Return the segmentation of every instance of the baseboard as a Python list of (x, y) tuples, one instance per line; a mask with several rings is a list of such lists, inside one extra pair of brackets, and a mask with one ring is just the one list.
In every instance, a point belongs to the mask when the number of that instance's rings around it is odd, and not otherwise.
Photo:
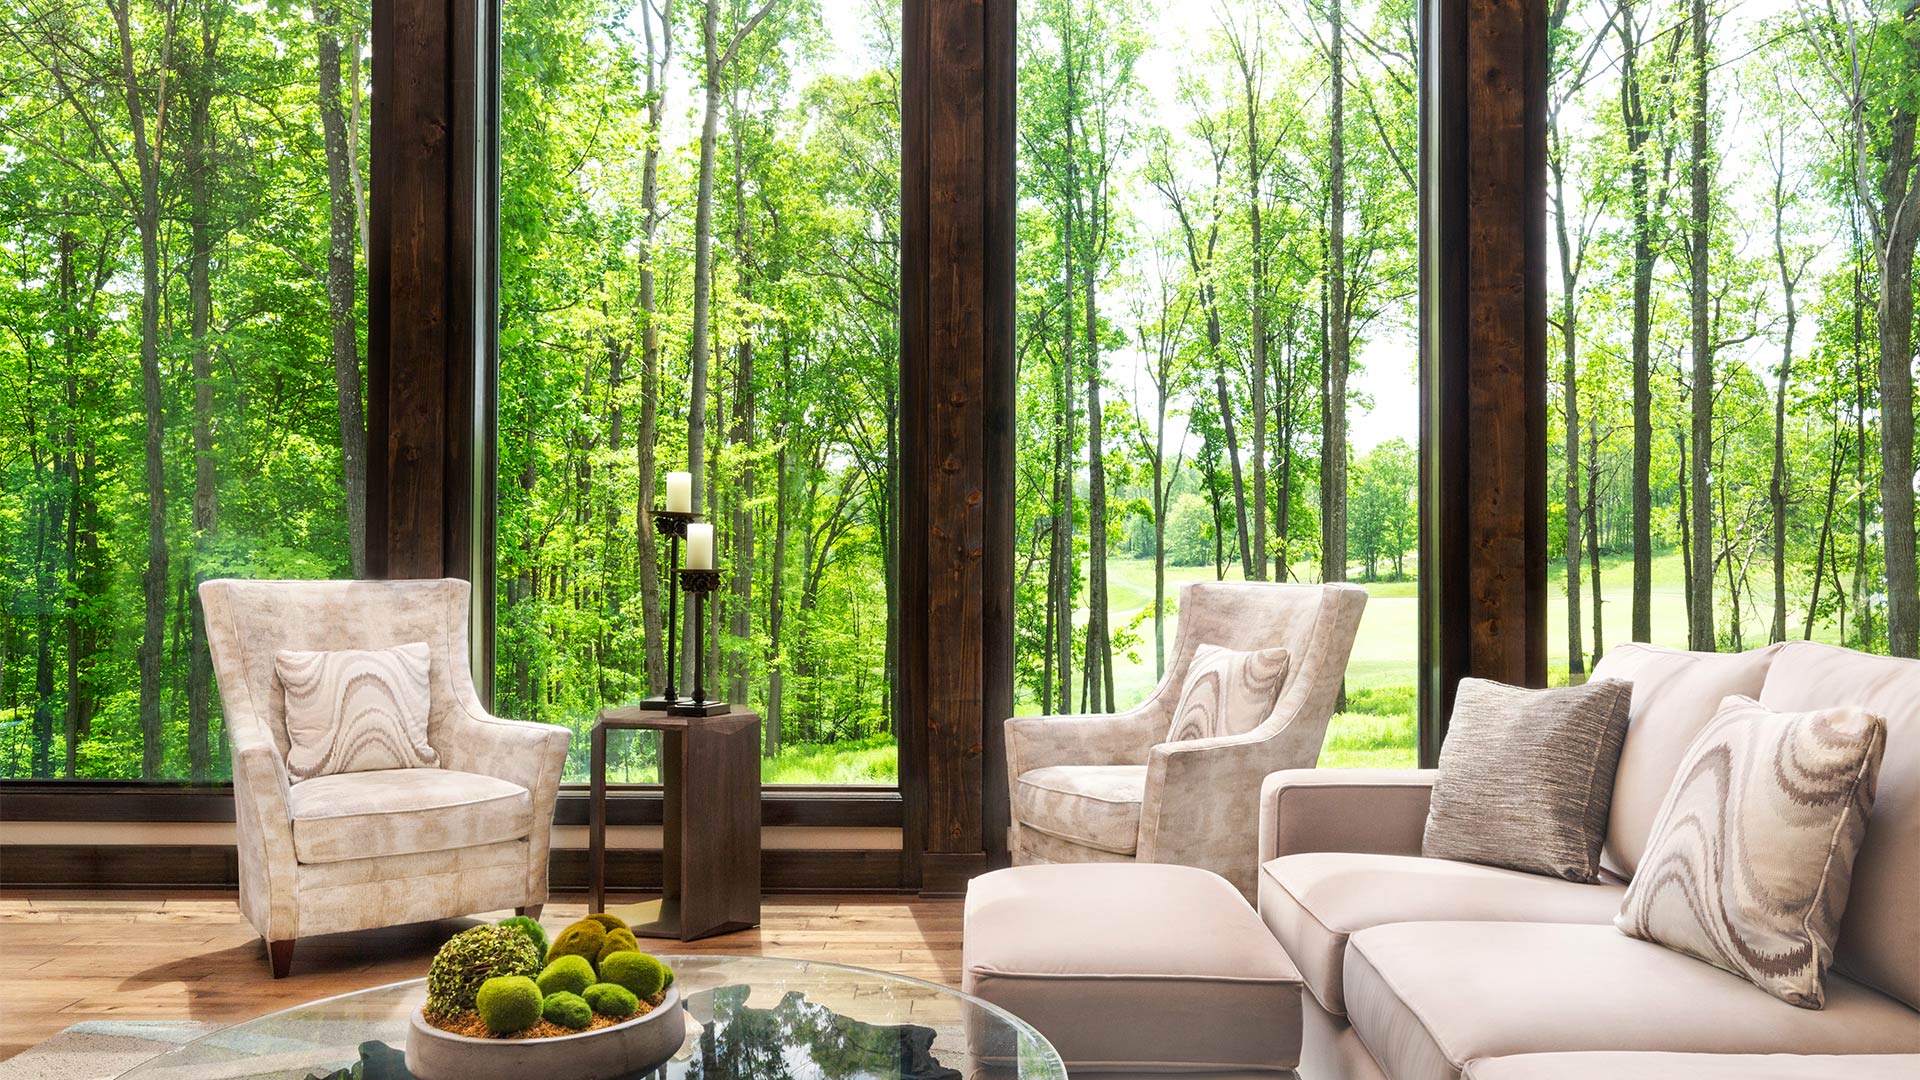
[[(232, 847), (201, 845), (137, 846), (131, 845), (0, 845), (0, 888), (85, 887), (238, 888), (237, 853)], [(769, 849), (762, 851), (762, 890), (769, 893), (816, 892), (899, 892), (902, 854), (899, 850), (837, 850)], [(608, 852), (608, 888), (617, 891), (651, 891), (660, 888), (661, 860), (659, 851), (627, 850)], [(557, 891), (581, 891), (587, 887), (587, 851), (559, 848), (550, 855), (550, 887)]]

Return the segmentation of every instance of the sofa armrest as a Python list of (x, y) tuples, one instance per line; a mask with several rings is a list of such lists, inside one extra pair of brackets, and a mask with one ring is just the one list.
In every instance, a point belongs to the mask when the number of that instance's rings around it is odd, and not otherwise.
[(1263, 864), (1282, 855), (1319, 851), (1419, 855), (1436, 770), (1356, 769), (1312, 769), (1275, 772), (1264, 780), (1259, 807), (1259, 862)]

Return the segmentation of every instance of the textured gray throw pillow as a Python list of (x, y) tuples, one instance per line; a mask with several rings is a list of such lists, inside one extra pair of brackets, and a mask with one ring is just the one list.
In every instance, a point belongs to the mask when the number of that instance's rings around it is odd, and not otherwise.
[(1258, 727), (1272, 712), (1286, 681), (1291, 662), (1288, 651), (1282, 647), (1241, 652), (1209, 644), (1198, 647), (1186, 673), (1182, 692), (1165, 740), (1171, 742), (1247, 733)]
[(1435, 780), (1422, 854), (1545, 874), (1580, 882), (1597, 882), (1614, 777), (1629, 720), (1632, 684), (1610, 679), (1574, 687), (1530, 690), (1472, 678), (1461, 680)]
[(431, 649), (425, 641), (378, 650), (305, 651), (281, 650), (275, 656), (275, 675), (284, 692), (286, 729), (289, 741), (288, 771), (294, 783), (336, 773), (439, 766), (438, 754), (428, 743)]
[(1798, 1007), (1818, 1009), (1824, 1005), (1824, 975), (1832, 960), (1858, 850), (1865, 839), (1886, 739), (1886, 722), (1861, 708), (1841, 707), (1801, 713), (1775, 713), (1749, 698), (1731, 695), (1690, 746), (1659, 812), (1650, 842), (1614, 922), (1626, 934), (1666, 946), (1747, 978), (1768, 993)]

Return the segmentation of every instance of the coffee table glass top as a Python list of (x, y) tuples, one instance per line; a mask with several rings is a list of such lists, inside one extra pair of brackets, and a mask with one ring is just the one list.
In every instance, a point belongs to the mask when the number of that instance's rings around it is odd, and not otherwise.
[[(661, 956), (674, 970), (685, 1005), (687, 1038), (680, 1052), (653, 1080), (961, 1080), (977, 1076), (1024, 1080), (1065, 1080), (1066, 1071), (1047, 1039), (1017, 1017), (983, 1001), (933, 983), (837, 964), (755, 957)], [(424, 979), (396, 983), (321, 1000), (222, 1029), (134, 1068), (122, 1080), (411, 1080), (401, 1064), (410, 1016), (425, 1002)]]

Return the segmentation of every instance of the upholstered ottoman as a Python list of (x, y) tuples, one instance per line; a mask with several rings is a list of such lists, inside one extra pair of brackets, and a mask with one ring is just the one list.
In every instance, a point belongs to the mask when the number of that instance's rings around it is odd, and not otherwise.
[(1075, 1077), (1106, 1071), (1219, 1072), (1290, 1076), (1298, 1062), (1301, 1034), (1301, 981), (1297, 969), (1255, 912), (1227, 880), (1209, 871), (1172, 864), (1086, 864), (1025, 866), (991, 872), (971, 881), (964, 912), (963, 989), (1028, 1021), (1051, 1041)]

